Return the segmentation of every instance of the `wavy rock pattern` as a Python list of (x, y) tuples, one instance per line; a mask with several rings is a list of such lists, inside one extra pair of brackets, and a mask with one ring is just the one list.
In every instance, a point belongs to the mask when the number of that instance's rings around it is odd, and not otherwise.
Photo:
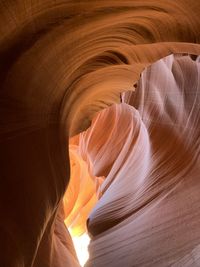
[[(86, 266), (198, 266), (200, 262), (198, 249), (200, 234), (198, 226), (200, 222), (199, 205), (200, 198), (199, 189), (199, 179), (200, 169), (199, 164), (200, 110), (200, 62), (198, 57), (195, 62), (188, 56), (170, 56), (157, 62), (143, 72), (137, 86), (137, 91), (123, 94), (122, 100), (128, 104), (116, 105), (102, 112), (86, 132), (81, 134), (82, 139), (83, 155), (87, 155), (87, 160), (93, 164), (92, 169), (95, 174), (107, 176), (101, 187), (102, 196), (90, 215), (88, 227), (93, 236), (90, 246), (90, 259)], [(104, 125), (109, 125), (108, 132), (104, 135)]]
[[(156, 61), (171, 54), (185, 54), (199, 55), (200, 1), (196, 0), (159, 1), (155, 0), (92, 1), (48, 0), (33, 1), (29, 0), (0, 0), (0, 152), (0, 211), (1, 215), (0, 228), (0, 265), (8, 267), (46, 267), (79, 266), (70, 236), (64, 227), (65, 211), (63, 207), (63, 198), (69, 182), (70, 174), (69, 154), (66, 150), (69, 138), (88, 128), (95, 113), (114, 103), (119, 103), (119, 93), (134, 89), (142, 71)], [(88, 150), (87, 160), (92, 171), (98, 176), (105, 176), (105, 181), (101, 188), (102, 196), (89, 218), (88, 226), (93, 238), (90, 248), (90, 259), (87, 265), (97, 267), (106, 265), (123, 266), (167, 266), (174, 264), (189, 266), (190, 254), (197, 263), (199, 231), (198, 198), (198, 160), (199, 146), (198, 117), (199, 97), (198, 92), (199, 66), (198, 59), (194, 62), (188, 57), (174, 58), (172, 56), (144, 71), (140, 80), (135, 94), (126, 93), (123, 97), (124, 101), (134, 107), (123, 104), (118, 108), (113, 105), (111, 112), (114, 121), (126, 117), (123, 138), (127, 138), (127, 147), (122, 145), (122, 139), (117, 141), (126, 155), (114, 155), (118, 149), (112, 148), (113, 155), (102, 159), (102, 152)], [(133, 179), (132, 173), (137, 177), (133, 188), (128, 186), (129, 179)], [(136, 165), (134, 169), (130, 163), (129, 148)], [(94, 161), (98, 156), (104, 165)], [(81, 147), (84, 158), (84, 151), (89, 145)], [(124, 167), (130, 165), (132, 174)], [(125, 197), (123, 190), (126, 186), (128, 191)], [(106, 134), (108, 125), (104, 124)], [(114, 165), (119, 162), (120, 168)]]
[(88, 167), (86, 163), (80, 156), (78, 152), (78, 146), (70, 144), (69, 149), (70, 154), (70, 158), (71, 178), (66, 192), (63, 199), (63, 205), (65, 217), (65, 224), (70, 228), (72, 236), (79, 236), (87, 231), (86, 227), (86, 223), (89, 213), (98, 200), (98, 196), (97, 191), (100, 183), (102, 183), (100, 178), (94, 177), (88, 172)]

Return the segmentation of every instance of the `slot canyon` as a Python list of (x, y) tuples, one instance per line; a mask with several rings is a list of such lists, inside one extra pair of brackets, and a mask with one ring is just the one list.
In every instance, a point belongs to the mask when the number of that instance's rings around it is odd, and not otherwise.
[(14, 0), (0, 0), (0, 191), (0, 267), (170, 267), (200, 267), (200, 0)]

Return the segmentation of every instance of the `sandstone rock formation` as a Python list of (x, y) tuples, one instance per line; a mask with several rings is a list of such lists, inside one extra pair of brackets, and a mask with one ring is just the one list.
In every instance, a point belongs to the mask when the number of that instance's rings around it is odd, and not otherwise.
[[(200, 217), (198, 210), (200, 198), (199, 189), (199, 151), (200, 122), (199, 109), (200, 93), (199, 89), (200, 75), (199, 57), (194, 61), (188, 56), (170, 56), (155, 63), (143, 72), (137, 86), (136, 91), (123, 94), (122, 99), (124, 103), (110, 107), (102, 112), (86, 132), (81, 134), (81, 148), (83, 156), (92, 166), (92, 170), (95, 175), (105, 175), (105, 181), (101, 186), (101, 197), (89, 217), (88, 228), (93, 237), (90, 246), (90, 260), (86, 266), (199, 266), (199, 245), (200, 233), (199, 229)], [(108, 125), (108, 132), (104, 133), (105, 125)]]
[[(200, 131), (199, 122), (199, 74), (200, 34), (200, 0), (159, 1), (155, 0), (100, 0), (96, 1), (44, 0), (33, 1), (27, 0), (0, 0), (0, 182), (0, 267), (50, 267), (79, 266), (71, 238), (65, 226), (64, 221), (82, 233), (88, 216), (87, 226), (91, 236), (90, 257), (86, 266), (90, 267), (113, 266), (117, 267), (148, 266), (198, 266), (200, 237), (199, 226), (199, 142)], [(69, 146), (77, 163), (81, 163), (80, 176), (70, 178)], [(77, 214), (75, 203), (80, 203), (78, 209), (84, 216), (75, 222)], [(85, 184), (85, 189), (77, 191), (79, 181)], [(89, 215), (90, 207), (98, 201)], [(76, 172), (72, 165), (71, 173)]]

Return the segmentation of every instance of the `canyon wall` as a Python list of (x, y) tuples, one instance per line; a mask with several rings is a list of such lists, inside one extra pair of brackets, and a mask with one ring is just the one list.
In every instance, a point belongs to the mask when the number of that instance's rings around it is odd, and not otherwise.
[[(70, 167), (68, 147), (68, 139), (86, 130), (101, 110), (113, 104), (110, 110), (112, 122), (102, 122), (103, 140), (101, 153), (94, 135), (95, 144), (92, 148), (86, 143), (87, 133), (83, 133), (81, 155), (89, 163), (89, 174), (101, 178), (97, 188), (99, 200), (89, 217), (88, 228), (91, 235), (90, 256), (87, 266), (161, 266), (176, 264), (190, 266), (188, 262), (197, 258), (199, 233), (197, 226), (199, 221), (198, 210), (198, 201), (199, 119), (198, 114), (199, 102), (199, 59), (194, 56), (190, 59), (186, 54), (199, 55), (200, 0), (179, 0), (175, 1), (139, 0), (58, 1), (48, 0), (0, 0), (0, 7), (0, 195), (0, 265), (4, 267), (50, 267), (79, 266), (70, 236), (65, 227), (66, 212), (62, 202), (70, 179)], [(106, 156), (106, 142), (113, 144), (110, 154)], [(113, 126), (116, 135), (115, 144), (109, 133)], [(157, 61), (171, 54), (180, 55), (167, 57), (162, 61)], [(117, 106), (120, 102), (120, 93), (123, 104)], [(122, 130), (122, 140), (118, 133)], [(174, 224), (179, 226), (174, 232)], [(133, 157), (135, 167), (131, 162)]]

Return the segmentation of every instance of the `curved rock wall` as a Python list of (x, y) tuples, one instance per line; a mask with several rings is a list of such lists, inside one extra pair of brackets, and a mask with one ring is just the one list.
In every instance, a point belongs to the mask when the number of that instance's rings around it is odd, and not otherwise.
[[(188, 56), (177, 56), (168, 57), (155, 63), (143, 72), (139, 81), (135, 92), (124, 93), (122, 97), (123, 103), (102, 111), (87, 132), (81, 134), (81, 150), (87, 161), (91, 164), (93, 172), (106, 176), (105, 181), (100, 187), (101, 197), (89, 217), (88, 228), (93, 237), (90, 246), (90, 258), (86, 266), (183, 266), (199, 266), (199, 240), (200, 236), (199, 225), (199, 202), (200, 198), (199, 189), (199, 154), (200, 118), (199, 114), (200, 88), (200, 70), (199, 57), (194, 61)], [(110, 129), (104, 135), (104, 125), (108, 125)]]
[[(95, 113), (111, 104), (119, 102), (119, 93), (133, 89), (133, 85), (138, 81), (141, 71), (159, 59), (173, 53), (187, 53), (198, 55), (200, 51), (199, 43), (200, 11), (200, 0), (158, 1), (154, 0), (142, 1), (138, 0), (96, 1), (41, 0), (35, 1), (13, 0), (1, 0), (0, 5), (0, 123), (0, 204), (1, 221), (0, 226), (0, 252), (0, 266), (13, 267), (79, 266), (71, 241), (64, 227), (64, 212), (62, 208), (62, 200), (68, 184), (70, 175), (69, 155), (66, 149), (68, 145), (68, 137), (78, 134), (89, 126)], [(173, 102), (170, 97), (167, 118), (161, 116), (163, 111), (163, 103), (158, 104), (154, 110), (143, 94), (152, 90), (144, 89), (141, 84), (143, 96), (138, 96), (135, 106), (139, 111), (133, 118), (138, 124), (139, 137), (151, 147), (146, 130), (156, 132), (152, 140), (156, 155), (156, 138), (160, 139), (160, 133), (146, 123), (154, 111), (158, 119), (169, 122), (174, 115), (177, 122), (184, 122), (188, 128), (191, 123), (196, 123), (197, 118), (192, 115), (195, 109), (190, 108), (194, 102), (194, 96), (183, 96), (180, 91)], [(184, 155), (185, 149), (197, 158), (197, 143), (195, 147), (190, 144), (198, 137), (195, 128), (190, 133), (179, 128), (177, 135), (180, 131), (185, 139), (183, 146), (182, 139), (176, 138), (176, 145), (182, 148), (180, 153)], [(102, 252), (104, 242), (99, 239), (98, 253), (95, 252), (96, 246), (91, 244), (91, 263), (100, 266), (104, 263), (112, 263), (112, 253), (108, 252), (102, 260), (97, 255)], [(103, 224), (97, 230), (99, 203), (90, 218), (89, 227), (94, 235), (102, 233), (113, 225), (110, 221), (106, 230)], [(135, 258), (135, 264), (139, 264), (141, 260), (152, 261), (153, 252), (145, 257), (131, 246), (138, 258)], [(191, 66), (183, 74), (189, 73), (193, 77), (198, 77), (196, 62), (185, 64)], [(163, 147), (163, 159), (170, 156), (168, 150), (174, 143), (168, 144), (160, 140)], [(150, 98), (164, 97), (166, 93), (153, 90)], [(101, 203), (105, 198), (111, 181), (107, 178)], [(108, 175), (109, 166), (101, 168), (96, 165), (96, 173), (103, 171)], [(120, 255), (126, 255), (127, 246), (120, 242), (118, 246), (123, 247)], [(180, 88), (190, 84), (194, 79), (184, 82)], [(176, 79), (181, 81), (181, 74), (176, 70)], [(180, 109), (174, 111), (174, 104), (178, 101)], [(146, 150), (145, 159), (154, 152)], [(161, 162), (158, 169), (154, 170), (158, 175), (162, 168)], [(169, 179), (168, 187), (173, 186), (173, 179)], [(190, 239), (185, 238), (185, 242), (194, 245)], [(185, 169), (186, 159), (180, 169)], [(174, 68), (180, 69), (179, 64), (174, 64)], [(163, 217), (161, 212), (154, 216)], [(105, 220), (111, 220), (108, 213)], [(122, 210), (125, 217), (127, 210)], [(153, 215), (148, 220), (156, 219)], [(188, 247), (181, 255), (188, 252)], [(170, 68), (165, 66), (166, 73)], [(189, 161), (188, 168), (193, 163)], [(181, 247), (183, 243), (175, 244)], [(169, 130), (169, 135), (174, 132)], [(146, 251), (141, 242), (141, 247)], [(183, 109), (184, 115), (180, 115)], [(135, 142), (141, 142), (136, 138)]]

